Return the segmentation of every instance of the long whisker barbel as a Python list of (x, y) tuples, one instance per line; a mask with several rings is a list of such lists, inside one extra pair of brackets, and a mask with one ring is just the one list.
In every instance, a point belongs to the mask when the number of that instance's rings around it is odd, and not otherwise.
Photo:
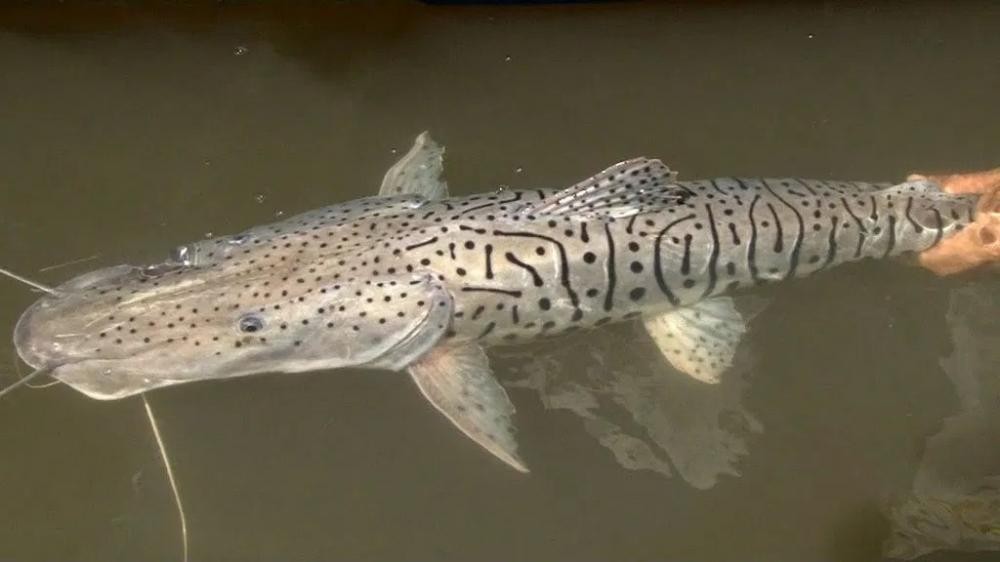
[(14, 273), (4, 268), (0, 268), (0, 274), (1, 274), (28, 285), (43, 292), (53, 295), (57, 295), (60, 293), (52, 288), (40, 283)]
[(49, 368), (43, 368), (34, 371), (26, 376), (6, 387), (7, 388), (0, 389), (0, 397), (2, 397), (8, 393), (20, 387), (25, 385), (32, 380), (46, 374), (50, 373), (53, 369)]
[[(32, 389), (43, 389), (60, 384), (60, 380), (54, 379), (52, 381), (36, 385), (25, 382), (25, 386)], [(18, 379), (22, 379), (24, 377), (20, 367), (20, 363), (15, 355), (12, 359), (12, 364), (14, 371)]]
[[(0, 274), (1, 274), (28, 285), (36, 289), (52, 295), (60, 294), (54, 289), (45, 285), (19, 275), (1, 267)], [(22, 386), (28, 385), (29, 381), (51, 372), (52, 368), (42, 368), (33, 372), (13, 383), (7, 387), (0, 390), (0, 397)]]
[(182, 561), (187, 562), (189, 549), (188, 542), (188, 534), (186, 516), (176, 480), (173, 471), (171, 462), (168, 455), (155, 417), (146, 393), (142, 393), (141, 396), (147, 417), (161, 457), (169, 484), (177, 510), (182, 544)]

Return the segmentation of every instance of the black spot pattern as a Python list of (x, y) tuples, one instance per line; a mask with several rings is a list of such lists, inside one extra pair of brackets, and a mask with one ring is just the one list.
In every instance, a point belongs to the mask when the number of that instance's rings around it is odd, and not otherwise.
[(925, 250), (972, 221), (975, 198), (947, 196), (923, 184), (888, 185), (810, 180), (723, 178), (700, 182), (680, 182), (659, 174), (653, 161), (638, 161), (579, 184), (577, 192), (542, 190), (482, 194), (430, 202), (411, 196), (365, 199), (320, 209), (241, 233), (182, 245), (167, 263), (131, 269), (80, 290), (93, 304), (110, 311), (81, 344), (91, 354), (151, 352), (232, 363), (271, 350), (298, 348), (297, 353), (322, 353), (321, 338), (349, 335), (370, 346), (447, 302), (427, 293), (425, 279), (441, 286), (454, 300), (454, 314), (440, 324), (441, 333), (454, 340), (516, 341), (629, 318), (658, 303), (682, 305), (758, 283), (805, 275), (851, 260)]

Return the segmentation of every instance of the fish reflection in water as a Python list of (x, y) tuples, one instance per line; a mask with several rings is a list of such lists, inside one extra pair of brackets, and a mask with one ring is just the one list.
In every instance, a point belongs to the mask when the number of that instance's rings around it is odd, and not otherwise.
[[(741, 402), (748, 388), (753, 360), (746, 346), (738, 352), (732, 372), (717, 385), (703, 385), (662, 365), (653, 353), (637, 352), (627, 327), (600, 338), (563, 340), (543, 353), (521, 348), (501, 352), (509, 366), (505, 386), (536, 391), (545, 409), (570, 411), (581, 418), (586, 431), (611, 452), (615, 460), (625, 469), (653, 471), (670, 478), (675, 473), (696, 489), (711, 489), (723, 475), (739, 476), (738, 464), (749, 452), (748, 439), (764, 427)], [(952, 295), (947, 320), (953, 339), (954, 352), (940, 362), (959, 396), (960, 412), (945, 420), (941, 431), (929, 438), (910, 491), (892, 496), (886, 510), (893, 531), (884, 546), (886, 556), (909, 560), (937, 550), (964, 551), (1000, 551), (1000, 429), (1000, 348), (1000, 292), (996, 287), (982, 284), (957, 289)], [(637, 358), (622, 362), (623, 348)]]
[(896, 558), (911, 559), (938, 550), (983, 551), (1000, 549), (1000, 402), (1000, 349), (996, 346), (1000, 338), (1000, 292), (995, 283), (960, 288), (952, 294), (947, 320), (953, 343), (953, 352), (940, 362), (958, 395), (959, 412), (944, 420), (942, 429), (928, 439), (911, 490), (890, 499), (887, 512), (893, 531), (884, 546), (885, 555)]
[[(731, 370), (717, 385), (706, 385), (663, 364), (655, 350), (636, 345), (635, 328), (627, 326), (595, 337), (565, 339), (541, 353), (532, 353), (531, 349), (511, 348), (500, 352), (509, 365), (504, 382), (507, 387), (535, 390), (546, 410), (568, 410), (581, 418), (586, 431), (613, 454), (615, 460), (626, 469), (654, 471), (670, 478), (675, 472), (694, 488), (705, 489), (713, 487), (723, 475), (739, 476), (738, 462), (749, 453), (747, 438), (764, 430), (761, 424), (742, 404), (752, 366), (751, 353), (743, 347), (738, 351)], [(747, 300), (743, 308), (759, 308), (759, 303)], [(630, 358), (623, 357), (626, 349)]]

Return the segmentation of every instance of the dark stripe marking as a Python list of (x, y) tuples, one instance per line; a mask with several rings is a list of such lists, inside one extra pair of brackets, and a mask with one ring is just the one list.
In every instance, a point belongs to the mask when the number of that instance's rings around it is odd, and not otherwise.
[(493, 271), (492, 262), (492, 258), (493, 246), (490, 244), (485, 244), (485, 275), (487, 279), (493, 279), (494, 276)]
[(439, 238), (435, 236), (427, 240), (414, 244), (405, 247), (404, 250), (408, 251), (437, 242)]
[(633, 228), (634, 224), (638, 217), (638, 214), (634, 214), (629, 220), (626, 227), (626, 231), (629, 235), (633, 234)]
[(713, 213), (710, 205), (706, 203), (705, 207), (708, 214), (708, 218), (712, 240), (712, 248), (709, 260), (708, 268), (709, 282), (703, 294), (703, 298), (712, 294), (717, 282), (717, 263), (720, 251), (720, 243)]
[(923, 227), (914, 221), (911, 215), (911, 211), (913, 203), (913, 197), (907, 197), (907, 201), (905, 209), (905, 217), (909, 223), (913, 226), (914, 230), (917, 234), (922, 233)]
[(613, 296), (616, 284), (615, 256), (614, 241), (611, 233), (609, 224), (605, 222), (604, 226), (608, 247), (608, 255), (606, 272), (607, 276), (607, 290), (604, 302), (604, 311), (610, 311), (613, 305)]
[(943, 237), (943, 231), (944, 227), (943, 218), (940, 213), (936, 208), (932, 207), (929, 209), (933, 212), (937, 219), (936, 229), (936, 233), (935, 238), (930, 247), (936, 246), (940, 242)]
[[(802, 185), (811, 195), (815, 196), (816, 192), (807, 184), (806, 180), (802, 179), (795, 179), (795, 181), (796, 181)], [(823, 183), (821, 179), (819, 183)]]
[(799, 259), (799, 255), (805, 232), (803, 217), (795, 207), (783, 199), (769, 187), (765, 181), (764, 185), (767, 190), (792, 211), (796, 218), (798, 225), (798, 233), (794, 242), (789, 262), (789, 269), (784, 279), (789, 279), (793, 277), (797, 268)]
[(487, 292), (507, 295), (518, 298), (522, 296), (522, 291), (516, 290), (510, 290), (493, 288), (483, 287), (466, 286), (461, 288), (461, 292)]
[(684, 275), (688, 275), (690, 272), (690, 248), (693, 235), (689, 233), (684, 235), (684, 254), (682, 259), (681, 272)]
[(856, 224), (858, 229), (858, 239), (857, 246), (854, 257), (860, 259), (864, 241), (867, 236), (867, 230), (859, 217), (854, 214), (845, 198), (841, 197), (840, 200), (846, 212), (852, 217)]
[(666, 233), (673, 227), (683, 222), (695, 218), (693, 213), (667, 224), (658, 234), (654, 243), (654, 273), (658, 286), (671, 303), (675, 305), (679, 304), (679, 300), (673, 293), (665, 281), (662, 265), (661, 248), (661, 242)]
[(749, 241), (747, 254), (748, 268), (752, 278), (755, 282), (759, 282), (758, 269), (756, 263), (756, 254), (757, 232), (756, 223), (754, 219), (754, 210), (755, 206), (760, 199), (759, 195), (755, 195), (749, 207), (749, 211), (748, 215), (751, 226), (751, 237)]
[(559, 241), (547, 236), (532, 233), (512, 232), (493, 230), (494, 235), (499, 236), (524, 237), (540, 239), (548, 241), (555, 245), (559, 253), (561, 266), (560, 276), (562, 285), (566, 290), (571, 301), (573, 307), (577, 308), (579, 304), (579, 298), (570, 281), (568, 261), (564, 245)]
[(884, 254), (883, 253), (883, 258), (889, 256), (892, 251), (895, 247), (896, 243), (896, 235), (895, 231), (896, 219), (895, 215), (889, 213), (888, 218), (888, 233), (889, 237), (887, 247)]
[(505, 200), (491, 201), (487, 203), (465, 209), (458, 214), (463, 215), (482, 209), (498, 205), (507, 204), (519, 201), (523, 197), (523, 192), (514, 190), (512, 198)]
[(826, 258), (824, 262), (817, 271), (824, 269), (830, 265), (835, 257), (837, 252), (836, 239), (836, 231), (838, 223), (838, 217), (834, 215), (831, 219), (831, 230), (828, 239), (828, 250)]
[(483, 338), (492, 332), (495, 327), (495, 322), (491, 321), (480, 334), (477, 338), (477, 339), (481, 339)]
[(776, 229), (776, 235), (774, 245), (774, 253), (780, 253), (783, 249), (783, 231), (781, 223), (776, 211), (772, 205), (768, 202), (767, 206), (771, 212)]
[(539, 287), (543, 286), (544, 282), (534, 267), (520, 260), (511, 252), (507, 252), (504, 257), (511, 263), (524, 269), (530, 273), (533, 279), (534, 286)]

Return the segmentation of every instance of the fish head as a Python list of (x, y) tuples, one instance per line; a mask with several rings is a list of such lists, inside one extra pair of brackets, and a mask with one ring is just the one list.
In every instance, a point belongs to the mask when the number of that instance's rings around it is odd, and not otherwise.
[(209, 238), (178, 246), (165, 262), (144, 267), (124, 265), (100, 269), (68, 281), (34, 303), (18, 320), (13, 340), (22, 360), (95, 399), (115, 399), (182, 382), (225, 378), (265, 372), (296, 372), (353, 365), (397, 369), (429, 349), (444, 332), (452, 310), (451, 296), (437, 280), (424, 272), (391, 276), (391, 270), (355, 276), (356, 263), (378, 262), (381, 256), (363, 257), (375, 249), (371, 233), (382, 215), (413, 212), (427, 203), (427, 197), (446, 194), (443, 182), (439, 182), (441, 149), (423, 134), (412, 151), (387, 175), (379, 195), (318, 209), (232, 235)]
[(247, 245), (246, 253), (214, 255), (196, 265), (178, 258), (194, 254), (175, 251), (172, 260), (146, 267), (123, 265), (97, 270), (66, 282), (34, 303), (20, 318), (15, 329), (15, 346), (21, 358), (35, 369), (51, 370), (53, 377), (95, 399), (115, 399), (182, 382), (218, 379), (268, 372), (296, 372), (352, 366), (398, 369), (429, 348), (445, 330), (451, 309), (450, 294), (434, 276), (417, 273), (389, 276), (353, 276), (350, 259), (365, 261), (366, 250), (360, 242), (351, 247), (352, 257), (329, 255), (303, 237), (292, 242)]
[(334, 334), (312, 329), (321, 320), (322, 312), (348, 296), (330, 295), (326, 288), (302, 288), (292, 293), (291, 288), (281, 288), (282, 279), (297, 284), (287, 271), (256, 275), (215, 267), (197, 268), (174, 262), (148, 267), (118, 266), (91, 272), (59, 286), (53, 294), (41, 297), (21, 316), (15, 328), (14, 343), (21, 358), (35, 369), (51, 369), (53, 376), (93, 398), (114, 399), (181, 382), (232, 377), (270, 371), (307, 370), (310, 359), (318, 359)]

